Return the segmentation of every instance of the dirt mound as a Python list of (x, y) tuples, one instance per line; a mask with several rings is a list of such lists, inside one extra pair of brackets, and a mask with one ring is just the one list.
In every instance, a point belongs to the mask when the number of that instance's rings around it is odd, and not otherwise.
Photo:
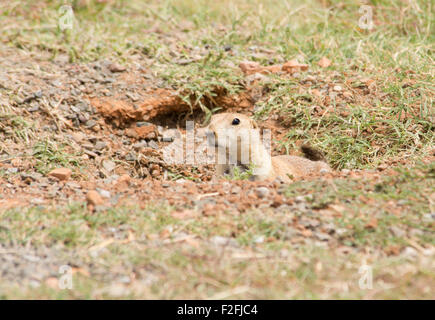
[(118, 98), (106, 97), (97, 97), (90, 100), (92, 105), (106, 118), (113, 120), (115, 124), (120, 125), (121, 120), (128, 122), (136, 120), (143, 120), (148, 121), (158, 116), (174, 112), (185, 112), (189, 110), (189, 105), (173, 92), (165, 89), (156, 89), (156, 90), (148, 94), (139, 103), (133, 104), (132, 103)]
[(249, 93), (245, 92), (238, 95), (228, 96), (224, 90), (216, 90), (215, 97), (211, 98), (205, 97), (199, 100), (201, 103), (194, 101), (198, 100), (194, 96), (190, 97), (190, 104), (185, 102), (175, 90), (161, 89), (156, 89), (151, 92), (143, 94), (143, 98), (138, 103), (132, 103), (120, 97), (97, 97), (89, 99), (92, 105), (104, 118), (109, 119), (116, 125), (119, 126), (123, 123), (128, 123), (134, 121), (151, 121), (155, 119), (175, 113), (179, 114), (201, 110), (201, 104), (209, 108), (218, 106), (225, 110), (239, 111), (253, 106), (253, 102)]

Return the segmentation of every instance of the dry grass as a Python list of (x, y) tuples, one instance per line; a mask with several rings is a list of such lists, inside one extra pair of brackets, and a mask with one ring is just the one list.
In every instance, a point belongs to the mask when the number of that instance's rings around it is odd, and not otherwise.
[[(0, 46), (27, 56), (35, 68), (15, 66), (41, 79), (52, 71), (37, 67), (41, 61), (55, 61), (57, 57), (67, 55), (66, 66), (83, 65), (106, 59), (128, 66), (141, 62), (152, 77), (153, 85), (177, 91), (180, 96), (213, 99), (218, 89), (229, 94), (245, 91), (250, 85), (237, 66), (243, 60), (257, 61), (263, 65), (277, 64), (296, 58), (309, 65), (309, 71), (288, 77), (272, 74), (257, 85), (261, 93), (255, 100), (255, 117), (261, 121), (274, 120), (283, 131), (277, 143), (283, 152), (292, 151), (300, 141), (307, 141), (326, 152), (330, 164), (339, 169), (372, 169), (401, 164), (393, 175), (367, 171), (366, 177), (301, 182), (286, 186), (284, 193), (296, 203), (290, 208), (252, 208), (243, 214), (223, 211), (213, 216), (202, 215), (198, 208), (186, 208), (197, 213), (195, 218), (180, 218), (173, 214), (185, 209), (156, 201), (144, 206), (113, 206), (91, 215), (82, 202), (61, 202), (52, 198), (50, 205), (32, 205), (0, 211), (0, 255), (29, 256), (20, 249), (47, 247), (56, 261), (74, 265), (74, 290), (58, 290), (55, 272), (32, 287), (32, 277), (0, 283), (0, 298), (157, 298), (166, 299), (245, 298), (249, 299), (398, 298), (432, 298), (435, 280), (433, 255), (434, 165), (423, 163), (434, 151), (434, 7), (431, 1), (372, 1), (375, 27), (371, 32), (358, 27), (359, 5), (352, 1), (192, 1), (78, 1), (72, 3), (76, 21), (72, 30), (63, 31), (57, 28), (59, 1), (17, 1), (0, 3)], [(10, 89), (8, 79), (0, 79), (0, 164), (26, 159), (30, 164), (25, 173), (46, 173), (55, 166), (71, 167), (77, 180), (88, 182), (90, 174), (96, 164), (84, 157), (63, 134), (73, 131), (58, 108), (62, 101), (37, 101), (41, 113), (29, 113), (27, 104), (17, 103), (23, 96), (22, 87)], [(372, 290), (360, 290), (358, 269), (364, 262), (373, 267), (374, 285)], [(21, 179), (20, 174), (0, 167), (0, 180), (12, 183)], [(324, 55), (332, 61), (331, 67), (321, 68), (317, 63)], [(220, 106), (210, 103), (208, 112), (216, 112)], [(33, 265), (24, 261), (19, 268)], [(53, 129), (43, 129), (48, 122)]]

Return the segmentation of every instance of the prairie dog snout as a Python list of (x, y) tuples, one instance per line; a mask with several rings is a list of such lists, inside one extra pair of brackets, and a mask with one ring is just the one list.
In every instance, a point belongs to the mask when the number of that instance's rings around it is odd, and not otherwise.
[[(312, 161), (308, 159), (300, 157), (284, 155), (275, 157), (270, 157), (270, 151), (266, 149), (261, 140), (257, 124), (251, 119), (243, 114), (233, 113), (223, 113), (212, 116), (212, 117), (206, 133), (209, 146), (215, 148), (216, 175), (221, 176), (228, 174), (233, 175), (235, 167), (245, 170), (252, 165), (253, 173), (252, 180), (264, 180), (273, 179), (280, 177), (283, 181), (287, 182), (291, 181), (291, 177), (301, 177), (312, 174), (330, 171), (330, 167), (324, 162), (320, 161)], [(304, 152), (309, 153), (306, 146)]]
[(224, 148), (231, 146), (238, 141), (248, 136), (251, 130), (258, 128), (256, 123), (254, 121), (242, 114), (221, 113), (213, 116), (207, 130), (206, 134), (210, 145), (220, 146)]
[(253, 167), (254, 176), (261, 176), (261, 179), (265, 178), (271, 170), (270, 156), (261, 141), (257, 124), (250, 118), (242, 114), (222, 113), (213, 116), (209, 125), (207, 135), (209, 145), (215, 148), (216, 164), (216, 172), (218, 176), (226, 173), (231, 174), (236, 166), (245, 171), (252, 163)]

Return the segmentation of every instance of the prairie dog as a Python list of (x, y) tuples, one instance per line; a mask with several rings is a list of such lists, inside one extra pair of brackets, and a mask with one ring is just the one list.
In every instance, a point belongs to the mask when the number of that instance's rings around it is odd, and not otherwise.
[[(285, 155), (271, 157), (269, 152), (264, 146), (260, 138), (259, 130), (257, 124), (251, 119), (243, 114), (235, 113), (223, 113), (212, 116), (210, 123), (207, 128), (207, 137), (209, 145), (215, 148), (216, 176), (223, 176), (227, 174), (233, 175), (235, 167), (246, 170), (251, 164), (253, 167), (253, 174), (251, 179), (255, 181), (272, 180), (279, 177), (285, 182), (291, 182), (292, 177), (297, 178), (331, 171), (331, 168), (324, 161), (313, 161), (302, 157)], [(316, 151), (305, 146), (301, 149), (304, 153), (316, 160), (320, 158)]]

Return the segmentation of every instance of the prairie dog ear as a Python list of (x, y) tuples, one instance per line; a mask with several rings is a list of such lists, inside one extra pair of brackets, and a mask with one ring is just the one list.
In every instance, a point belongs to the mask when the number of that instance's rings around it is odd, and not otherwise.
[(258, 129), (258, 127), (257, 123), (253, 120), (251, 118), (251, 122), (254, 129)]

